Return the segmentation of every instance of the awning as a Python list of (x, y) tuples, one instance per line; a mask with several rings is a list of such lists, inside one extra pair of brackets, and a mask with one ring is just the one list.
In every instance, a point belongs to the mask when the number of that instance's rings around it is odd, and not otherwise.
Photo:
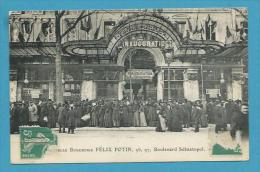
[(212, 57), (221, 58), (242, 58), (248, 55), (248, 50), (247, 46), (240, 45), (242, 46), (230, 46), (225, 48), (221, 53), (217, 54), (214, 56)]
[(11, 42), (10, 45), (10, 56), (28, 57), (39, 56), (54, 56), (56, 51), (55, 42), (30, 42), (26, 43), (16, 42)]

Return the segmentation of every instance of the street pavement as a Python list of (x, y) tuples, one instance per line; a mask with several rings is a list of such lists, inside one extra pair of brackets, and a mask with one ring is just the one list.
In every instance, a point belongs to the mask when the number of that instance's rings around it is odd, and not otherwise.
[[(194, 128), (184, 128), (182, 132), (156, 132), (154, 127), (131, 127), (109, 128), (88, 127), (78, 128), (75, 130), (75, 134), (59, 133), (57, 128), (52, 129), (54, 134), (56, 134), (58, 139), (58, 146), (49, 146), (48, 150), (42, 159), (36, 160), (31, 160), (30, 162), (44, 163), (47, 162), (63, 162), (67, 163), (74, 162), (122, 162), (165, 161), (192, 161), (196, 160), (199, 161), (224, 160), (222, 161), (230, 160), (230, 156), (220, 157), (211, 157), (212, 147), (216, 142), (228, 148), (235, 148), (238, 142), (237, 140), (232, 140), (228, 131), (223, 131), (216, 134), (214, 130), (215, 125), (211, 124), (206, 128), (200, 128), (200, 132), (194, 132)], [(19, 134), (11, 134), (11, 158), (13, 162), (28, 162), (25, 160), (20, 160), (18, 152), (20, 152), (19, 147)], [(242, 146), (242, 151), (248, 154), (248, 142), (246, 141)], [(241, 160), (246, 158), (244, 157), (231, 157), (235, 160)], [(166, 149), (178, 150), (173, 152), (162, 151)], [(197, 152), (188, 151), (190, 148), (199, 151)], [(88, 152), (78, 152), (78, 150), (83, 150)], [(161, 151), (154, 151), (156, 150), (163, 150)], [(115, 150), (119, 150), (116, 153)]]

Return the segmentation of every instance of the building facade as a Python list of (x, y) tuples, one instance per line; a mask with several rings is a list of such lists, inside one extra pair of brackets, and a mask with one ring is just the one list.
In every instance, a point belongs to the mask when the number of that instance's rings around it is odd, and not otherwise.
[[(64, 11), (59, 22), (62, 38), (62, 89), (64, 100), (78, 101), (87, 99), (91, 100), (99, 98), (116, 99), (122, 99), (130, 96), (148, 98), (159, 100), (174, 99), (178, 100), (184, 98), (193, 101), (201, 99), (217, 98), (239, 100), (247, 99), (247, 9), (155, 9), (154, 10), (92, 11)], [(19, 11), (10, 13), (10, 102), (26, 100), (55, 99), (56, 90), (55, 85), (55, 55), (57, 51), (56, 43), (57, 31), (55, 11)], [(78, 20), (81, 15), (87, 16)]]

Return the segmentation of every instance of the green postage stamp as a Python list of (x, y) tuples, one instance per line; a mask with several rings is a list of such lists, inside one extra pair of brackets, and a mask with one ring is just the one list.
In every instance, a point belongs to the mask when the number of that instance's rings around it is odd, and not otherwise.
[(44, 155), (50, 145), (57, 145), (57, 137), (56, 135), (52, 133), (52, 130), (48, 128), (35, 126), (36, 127), (20, 127), (20, 149), (21, 159), (40, 158)]

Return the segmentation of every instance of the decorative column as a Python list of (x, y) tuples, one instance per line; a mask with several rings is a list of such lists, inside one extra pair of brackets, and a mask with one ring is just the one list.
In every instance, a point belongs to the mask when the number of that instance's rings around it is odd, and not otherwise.
[(233, 99), (233, 94), (232, 81), (227, 81), (227, 99)]
[(54, 83), (53, 82), (49, 82), (49, 99), (54, 100)]
[(233, 80), (232, 83), (232, 89), (233, 93), (232, 91), (233, 96), (233, 100), (242, 100), (242, 88), (241, 81), (240, 80), (236, 81), (238, 80)]
[(122, 100), (124, 97), (123, 92), (124, 94), (124, 88), (125, 84), (126, 84), (124, 76), (126, 74), (122, 72), (124, 71), (121, 71), (120, 74), (118, 85), (118, 100)]
[(15, 70), (10, 70), (10, 80), (9, 84), (10, 84), (9, 88), (10, 90), (9, 89), (10, 98), (10, 102), (16, 102), (17, 100), (17, 71)]
[(83, 72), (83, 80), (81, 86), (81, 100), (86, 100), (84, 99), (92, 100), (96, 98), (96, 84), (93, 80), (93, 71), (90, 69), (84, 69)]
[(124, 81), (119, 81), (118, 86), (118, 100), (122, 100), (123, 98), (123, 88), (125, 84), (124, 85)]
[(227, 89), (227, 99), (233, 99), (233, 95), (232, 92), (233, 94), (232, 83), (232, 79), (231, 70), (230, 70), (227, 75), (226, 87)]
[(19, 82), (17, 84), (17, 88), (16, 95), (17, 93), (16, 97), (16, 101), (22, 101), (22, 84), (23, 83)]
[(242, 83), (243, 69), (241, 68), (233, 68), (232, 71), (232, 90), (233, 100), (242, 100)]
[(17, 98), (17, 81), (11, 81), (9, 82), (10, 86), (9, 89), (10, 87), (10, 102), (16, 102)]
[(199, 99), (199, 89), (198, 74), (198, 70), (196, 69), (187, 69), (187, 70), (184, 75), (184, 80), (183, 84), (184, 90), (184, 96), (187, 100), (194, 101)]
[(161, 70), (158, 72), (157, 79), (157, 100), (163, 100), (163, 91), (164, 85), (163, 74), (163, 70)]

